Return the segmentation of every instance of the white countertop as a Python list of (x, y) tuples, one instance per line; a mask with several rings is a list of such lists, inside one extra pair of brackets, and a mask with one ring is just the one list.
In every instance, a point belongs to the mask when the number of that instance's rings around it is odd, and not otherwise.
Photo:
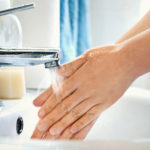
[(0, 149), (3, 150), (41, 150), (45, 149), (43, 150), (149, 150), (150, 148), (150, 142), (148, 141), (73, 141), (51, 141), (27, 141), (9, 140), (8, 139), (2, 140), (0, 138)]

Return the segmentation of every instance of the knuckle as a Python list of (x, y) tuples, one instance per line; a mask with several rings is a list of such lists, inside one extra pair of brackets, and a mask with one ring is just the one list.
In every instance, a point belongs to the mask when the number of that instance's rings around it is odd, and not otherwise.
[(66, 90), (67, 93), (66, 94), (72, 91), (73, 90), (75, 89), (73, 88), (77, 86), (75, 85), (79, 82), (76, 81), (78, 81), (78, 77), (74, 75), (72, 75), (66, 82), (66, 88), (65, 86)]
[(56, 95), (56, 99), (59, 101), (63, 99), (64, 93), (65, 91), (64, 90), (60, 90), (58, 94)]
[(69, 112), (70, 107), (69, 106), (69, 105), (62, 103), (60, 106), (60, 111), (63, 112), (61, 111), (65, 112)]
[(43, 110), (48, 111), (50, 107), (48, 106), (50, 105), (45, 105), (43, 108)]
[(73, 84), (73, 77), (69, 78), (71, 79), (66, 80), (65, 84), (64, 82), (63, 91), (63, 95), (65, 95), (65, 96), (69, 93), (73, 86), (72, 82)]
[(85, 124), (83, 120), (80, 120), (76, 125), (76, 126), (78, 129), (82, 128)]
[(75, 109), (71, 111), (71, 114), (73, 118), (78, 119), (80, 117), (80, 113), (79, 110)]
[(41, 106), (41, 110), (44, 110), (47, 114), (50, 110), (51, 112), (52, 107), (52, 105), (51, 107), (48, 103), (46, 104), (42, 107)]
[(65, 128), (67, 125), (67, 121), (61, 121), (59, 126), (62, 128)]
[(91, 118), (95, 117), (95, 113), (93, 112), (89, 112), (87, 116), (87, 119), (93, 119)]
[(55, 121), (56, 121), (54, 117), (52, 117), (49, 115), (50, 116), (47, 116), (46, 121), (49, 125), (53, 125), (51, 124), (55, 123)]
[(65, 84), (63, 84), (60, 88), (58, 92), (57, 94), (56, 92), (56, 100), (59, 102), (64, 99), (67, 94), (67, 88)]
[(60, 92), (60, 96), (61, 100), (65, 98), (66, 95), (67, 97), (68, 90), (67, 86), (63, 86), (63, 90)]

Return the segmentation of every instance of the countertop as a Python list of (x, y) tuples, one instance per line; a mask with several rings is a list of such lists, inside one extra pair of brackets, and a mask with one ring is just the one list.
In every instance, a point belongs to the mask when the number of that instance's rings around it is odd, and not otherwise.
[(3, 139), (1, 140), (0, 138), (0, 149), (5, 150), (13, 150), (11, 149), (19, 150), (43, 150), (41, 149), (48, 150), (149, 150), (150, 148), (150, 141), (111, 141), (73, 141), (75, 142), (61, 141), (58, 142), (54, 141), (23, 141)]

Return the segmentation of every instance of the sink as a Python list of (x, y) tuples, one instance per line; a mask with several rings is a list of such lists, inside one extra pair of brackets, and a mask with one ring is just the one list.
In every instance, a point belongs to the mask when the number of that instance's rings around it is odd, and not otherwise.
[[(92, 150), (90, 149), (99, 150), (101, 147), (101, 150), (123, 150), (132, 149), (141, 150), (139, 149), (146, 150), (150, 150), (150, 118), (149, 120), (150, 112), (150, 91), (142, 89), (131, 87), (127, 91), (121, 99), (109, 109), (108, 109), (101, 115), (92, 129), (89, 133), (87, 137), (84, 141), (70, 141), (72, 142), (64, 141), (50, 141), (30, 140), (30, 137), (38, 120), (37, 113), (38, 109), (32, 105), (32, 101), (37, 95), (38, 91), (28, 91), (27, 94), (23, 100), (19, 102), (15, 101), (15, 106), (11, 108), (11, 102), (4, 102), (8, 103), (4, 113), (5, 115), (4, 121), (14, 118), (17, 116), (22, 116), (24, 121), (24, 128), (23, 132), (19, 135), (15, 134), (10, 131), (15, 131), (14, 127), (11, 127), (9, 123), (7, 126), (9, 128), (7, 136), (1, 136), (0, 141), (0, 149), (6, 150), (10, 150), (13, 148), (17, 150), (34, 150), (34, 149), (38, 150), (42, 149), (49, 150), (53, 149), (66, 150), (82, 150), (80, 149)], [(0, 123), (2, 118), (0, 117)], [(2, 125), (0, 129), (1, 130)]]
[[(150, 112), (150, 91), (148, 90), (141, 89), (135, 88), (131, 87), (133, 88), (129, 88), (122, 98), (115, 104), (110, 108), (108, 109), (101, 115), (92, 129), (85, 140), (110, 140), (131, 140), (146, 140), (150, 138), (150, 118), (149, 120)], [(6, 135), (8, 135), (6, 137), (12, 138), (23, 139), (29, 139), (31, 135), (38, 120), (37, 114), (38, 108), (36, 108), (32, 105), (32, 101), (36, 96), (38, 92), (37, 91), (33, 91), (29, 90), (23, 101), (17, 102), (15, 102), (15, 106), (13, 106), (10, 110), (11, 104), (10, 102), (6, 102), (8, 108), (5, 109), (5, 119), (3, 116), (3, 122), (7, 120), (10, 122), (9, 119), (13, 119), (13, 117), (19, 116), (23, 117), (24, 123), (24, 129), (21, 135), (14, 134), (16, 130), (14, 125), (14, 127), (7, 123), (7, 128), (11, 128), (10, 129), (5, 131), (9, 131)], [(1, 114), (0, 113), (0, 123), (2, 119)], [(1, 133), (2, 124), (0, 127), (0, 131)], [(11, 132), (8, 130), (13, 130), (14, 132)], [(5, 137), (4, 133), (2, 137)]]
[(127, 91), (121, 99), (115, 104), (110, 108), (107, 110), (100, 116), (95, 125), (87, 137), (88, 140), (125, 140), (142, 139), (146, 139), (150, 138), (150, 118), (149, 120), (150, 112), (150, 91), (148, 90), (131, 87)]
[[(116, 103), (111, 107), (104, 112), (99, 118), (94, 126), (87, 136), (86, 140), (126, 140), (149, 139), (150, 137), (150, 118), (149, 120), (150, 112), (150, 91), (148, 90), (131, 87), (126, 92), (122, 98)], [(26, 125), (23, 133), (20, 138), (27, 138), (31, 135), (35, 125), (38, 121), (37, 112), (38, 109), (33, 106), (32, 103), (31, 97), (35, 97), (35, 94), (32, 93), (29, 100), (27, 101), (26, 102), (26, 107), (24, 107), (24, 112), (22, 112)]]

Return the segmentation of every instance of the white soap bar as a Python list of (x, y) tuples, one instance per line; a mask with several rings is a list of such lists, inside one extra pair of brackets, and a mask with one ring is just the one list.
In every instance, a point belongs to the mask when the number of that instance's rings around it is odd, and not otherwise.
[(0, 99), (18, 99), (22, 98), (25, 94), (25, 87), (24, 72), (24, 68), (16, 67), (1, 67), (0, 70)]

